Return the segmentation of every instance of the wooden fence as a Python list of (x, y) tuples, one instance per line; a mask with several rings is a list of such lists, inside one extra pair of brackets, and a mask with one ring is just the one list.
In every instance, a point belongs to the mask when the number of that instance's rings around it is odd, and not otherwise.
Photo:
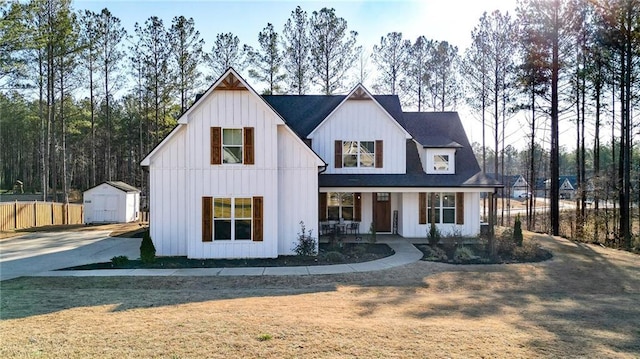
[(82, 204), (68, 204), (49, 202), (15, 202), (11, 203), (0, 203), (0, 230), (10, 230), (44, 226), (51, 225), (80, 224), (84, 224), (84, 209)]

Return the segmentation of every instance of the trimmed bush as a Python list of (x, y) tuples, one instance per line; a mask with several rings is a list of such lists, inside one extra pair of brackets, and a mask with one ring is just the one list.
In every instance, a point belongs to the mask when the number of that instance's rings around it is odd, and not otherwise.
[(521, 215), (517, 214), (515, 219), (513, 233), (513, 240), (515, 245), (519, 247), (523, 246), (523, 236), (521, 224), (520, 216)]
[(140, 258), (143, 263), (151, 263), (155, 262), (155, 258), (156, 250), (151, 238), (148, 230), (144, 232), (142, 243), (140, 247)]

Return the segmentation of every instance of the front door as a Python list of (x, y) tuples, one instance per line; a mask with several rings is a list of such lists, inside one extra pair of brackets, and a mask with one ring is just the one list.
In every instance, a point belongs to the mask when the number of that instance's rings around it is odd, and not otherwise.
[(391, 232), (391, 208), (390, 193), (373, 193), (373, 200), (374, 206), (373, 210), (374, 214), (374, 220), (376, 232)]

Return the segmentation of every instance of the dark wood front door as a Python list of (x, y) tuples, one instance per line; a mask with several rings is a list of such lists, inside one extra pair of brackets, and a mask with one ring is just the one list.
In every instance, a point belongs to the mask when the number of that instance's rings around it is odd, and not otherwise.
[(376, 232), (391, 232), (391, 208), (390, 193), (373, 193), (373, 204), (374, 220)]

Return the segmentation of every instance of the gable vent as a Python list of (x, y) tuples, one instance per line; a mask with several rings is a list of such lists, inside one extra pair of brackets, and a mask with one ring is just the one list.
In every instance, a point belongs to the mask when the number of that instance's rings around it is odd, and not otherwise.
[(365, 90), (361, 88), (357, 88), (351, 95), (349, 98), (351, 100), (372, 100), (372, 98), (367, 94)]
[(218, 90), (247, 90), (247, 89), (242, 83), (233, 73), (229, 73), (220, 83), (215, 89)]

